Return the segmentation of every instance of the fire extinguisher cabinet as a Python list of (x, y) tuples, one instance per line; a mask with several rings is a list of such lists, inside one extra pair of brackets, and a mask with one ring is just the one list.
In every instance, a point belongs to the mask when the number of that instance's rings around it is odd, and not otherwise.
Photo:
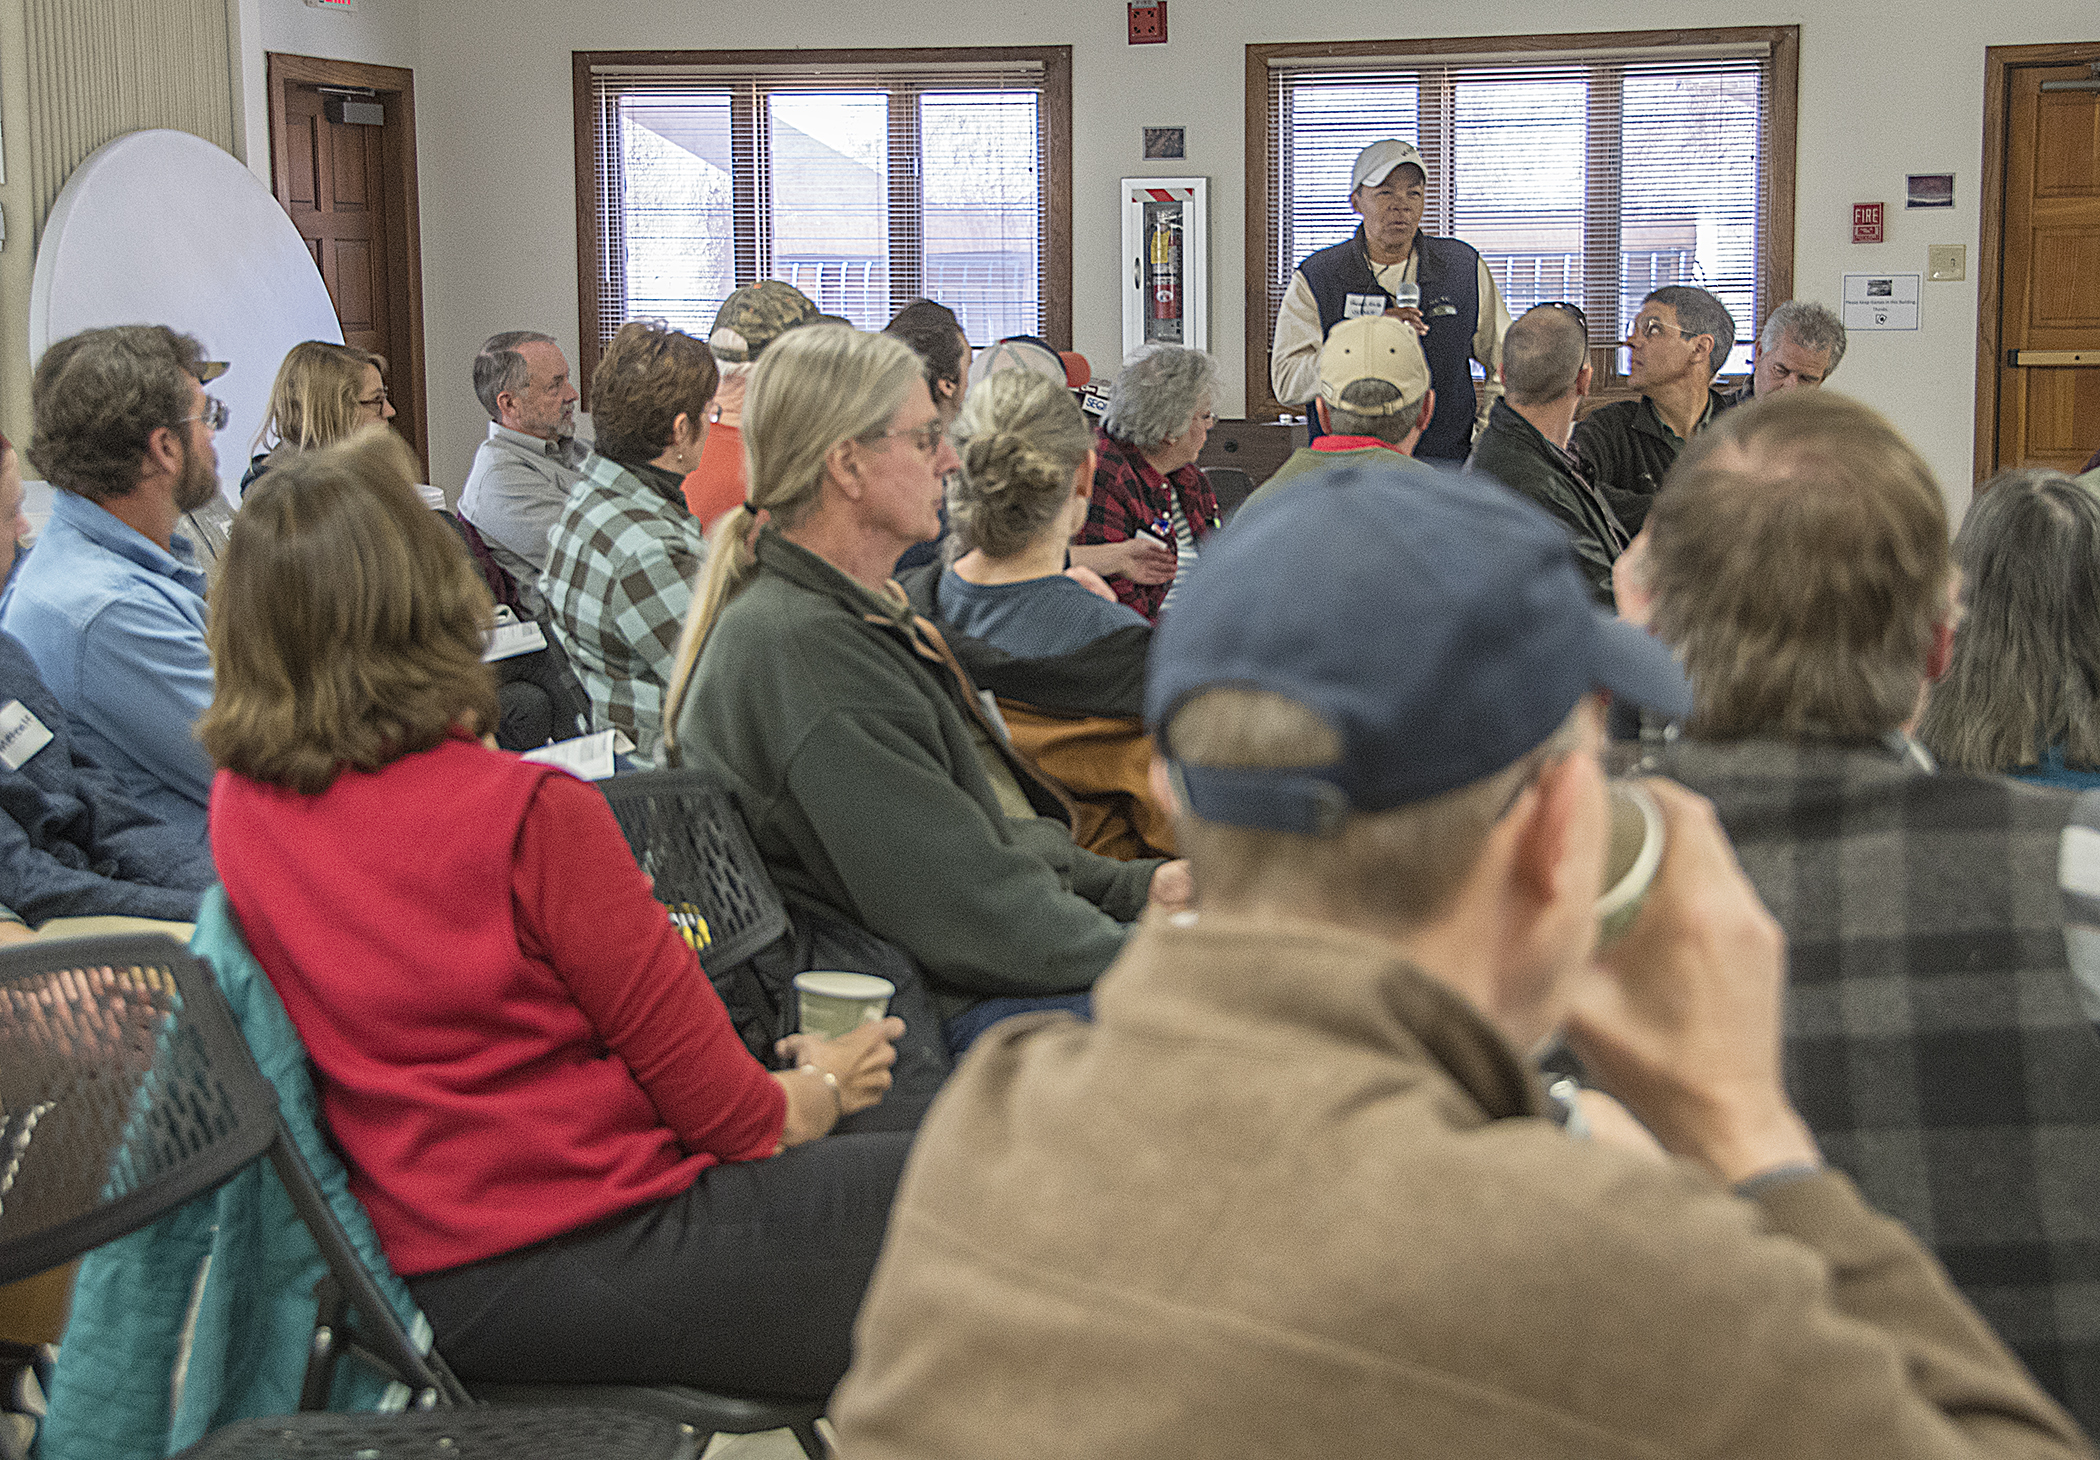
[(1125, 355), (1147, 343), (1169, 343), (1197, 349), (1208, 349), (1207, 179), (1199, 177), (1123, 178), (1122, 240), (1125, 263), (1123, 307), (1123, 346)]

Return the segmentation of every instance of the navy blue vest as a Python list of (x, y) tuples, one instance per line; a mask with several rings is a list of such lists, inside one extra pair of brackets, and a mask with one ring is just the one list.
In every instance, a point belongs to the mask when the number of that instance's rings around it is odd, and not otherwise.
[[(1476, 406), (1471, 360), (1478, 319), (1478, 252), (1460, 240), (1417, 232), (1417, 280), (1421, 293), (1421, 311), (1430, 332), (1421, 341), (1436, 397), (1433, 419), (1413, 452), (1417, 458), (1463, 462), (1469, 456)], [(1309, 255), (1300, 266), (1318, 307), (1323, 338), (1346, 314), (1349, 295), (1374, 295), (1391, 305), (1392, 297), (1378, 282), (1367, 255), (1361, 226), (1351, 239)], [(1318, 435), (1316, 416), (1311, 434)]]

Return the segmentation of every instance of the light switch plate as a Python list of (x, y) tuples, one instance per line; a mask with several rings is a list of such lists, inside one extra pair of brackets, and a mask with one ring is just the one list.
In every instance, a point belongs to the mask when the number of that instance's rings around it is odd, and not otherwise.
[(1966, 244), (1936, 244), (1928, 246), (1927, 278), (1931, 281), (1959, 281), (1966, 278)]

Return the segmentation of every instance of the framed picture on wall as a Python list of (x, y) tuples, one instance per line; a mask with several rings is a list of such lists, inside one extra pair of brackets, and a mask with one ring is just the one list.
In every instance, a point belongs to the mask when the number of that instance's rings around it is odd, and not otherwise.
[(1122, 244), (1127, 272), (1123, 288), (1123, 346), (1125, 355), (1147, 343), (1169, 343), (1197, 349), (1208, 349), (1207, 178), (1200, 177), (1122, 178)]

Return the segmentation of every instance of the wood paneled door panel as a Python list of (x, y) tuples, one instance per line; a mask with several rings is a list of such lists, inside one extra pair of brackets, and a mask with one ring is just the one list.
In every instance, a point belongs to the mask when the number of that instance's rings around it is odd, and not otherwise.
[[(274, 191), (308, 246), (330, 295), (346, 344), (384, 356), (389, 361), (388, 384), (398, 412), (394, 424), (428, 469), (412, 75), (410, 71), (272, 53), (268, 58)], [(382, 124), (329, 119), (330, 99), (348, 94), (383, 108)]]
[(1977, 467), (1979, 478), (2012, 467), (2051, 467), (2075, 472), (2100, 444), (2100, 44), (1993, 48), (1987, 62), (1985, 221), (1980, 297)]

